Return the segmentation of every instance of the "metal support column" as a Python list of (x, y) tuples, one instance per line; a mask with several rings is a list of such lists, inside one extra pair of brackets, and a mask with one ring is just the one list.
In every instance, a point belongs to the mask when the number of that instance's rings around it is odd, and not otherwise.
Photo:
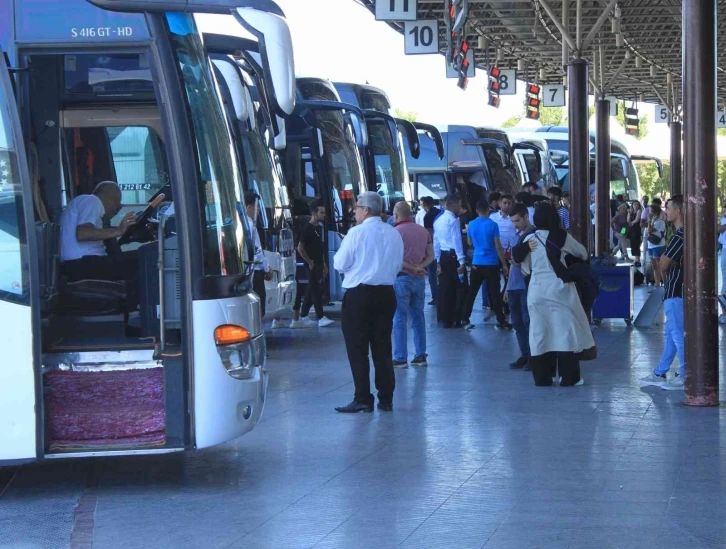
[(670, 126), (671, 136), (670, 161), (671, 195), (683, 194), (682, 179), (682, 152), (681, 141), (682, 127), (680, 122), (673, 121)]
[(571, 204), (570, 233), (589, 250), (590, 246), (590, 232), (591, 222), (589, 206), (590, 202), (589, 198), (590, 154), (589, 156), (590, 140), (588, 125), (588, 82), (588, 62), (584, 59), (573, 59), (568, 66), (569, 134), (569, 177)]
[(716, 42), (717, 0), (683, 0), (683, 80), (685, 137), (684, 141), (685, 191), (684, 297), (686, 334), (685, 339), (686, 372), (685, 381), (685, 405), (712, 406), (719, 404), (719, 337), (717, 315), (716, 280), (716, 160)]
[(610, 102), (601, 98), (595, 102), (597, 127), (596, 132), (596, 211), (595, 256), (600, 257), (610, 255), (610, 223), (611, 219), (610, 196), (611, 164), (610, 111)]

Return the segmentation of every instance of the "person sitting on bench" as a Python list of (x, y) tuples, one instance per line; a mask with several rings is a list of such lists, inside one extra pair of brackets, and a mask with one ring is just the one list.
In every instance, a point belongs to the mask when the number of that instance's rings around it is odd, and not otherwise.
[(136, 214), (132, 212), (127, 213), (116, 228), (104, 228), (104, 218), (112, 219), (121, 209), (121, 190), (115, 182), (105, 181), (98, 184), (92, 195), (80, 195), (71, 200), (60, 217), (61, 243), (60, 248), (61, 272), (71, 282), (89, 280), (126, 281), (126, 301), (129, 312), (138, 309), (138, 255), (136, 251), (120, 252), (116, 245), (116, 252), (108, 253), (104, 240), (114, 241), (125, 234), (130, 227), (136, 223)]

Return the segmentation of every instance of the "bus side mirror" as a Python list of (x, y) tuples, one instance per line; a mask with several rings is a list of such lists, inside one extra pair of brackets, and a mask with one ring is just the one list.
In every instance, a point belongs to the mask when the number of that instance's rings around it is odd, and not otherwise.
[(355, 112), (344, 112), (344, 118), (353, 130), (355, 141), (358, 147), (368, 147), (368, 136), (366, 124)]
[(630, 175), (630, 166), (628, 160), (624, 158), (620, 158), (620, 161), (622, 169), (624, 176), (625, 179), (628, 179)]
[(285, 119), (276, 116), (277, 120), (277, 125), (279, 130), (278, 134), (274, 136), (274, 149), (278, 151), (283, 151), (287, 147), (286, 132), (286, 124)]
[(295, 94), (296, 86), (292, 40), (289, 28), (284, 18), (278, 15), (251, 8), (237, 8), (233, 13), (235, 17), (242, 26), (257, 38), (267, 86), (271, 93), (271, 100), (276, 114), (283, 117), (291, 115), (295, 107)]

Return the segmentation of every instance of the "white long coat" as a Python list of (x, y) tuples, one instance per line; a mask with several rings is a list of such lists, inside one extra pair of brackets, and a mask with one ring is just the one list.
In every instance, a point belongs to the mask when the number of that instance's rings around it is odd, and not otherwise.
[[(566, 283), (557, 277), (547, 256), (545, 247), (542, 243), (547, 241), (549, 231), (538, 230), (524, 241), (532, 240), (538, 234), (540, 242), (536, 249), (530, 252), (522, 265), (523, 272), (532, 274), (528, 290), (528, 309), (530, 318), (529, 341), (532, 356), (537, 356), (550, 352), (580, 352), (595, 345), (589, 323), (581, 303), (574, 282)], [(569, 234), (562, 249), (566, 253), (587, 260), (587, 250)]]

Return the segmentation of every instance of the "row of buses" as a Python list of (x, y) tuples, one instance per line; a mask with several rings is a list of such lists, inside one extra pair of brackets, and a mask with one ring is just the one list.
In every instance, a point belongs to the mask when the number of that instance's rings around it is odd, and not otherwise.
[[(266, 348), (259, 297), (252, 290), (252, 274), (258, 265), (244, 198), (249, 191), (260, 196), (256, 226), (273, 277), (266, 284), (266, 317), (289, 313), (296, 296), (295, 224), (306, 220), (315, 201), (323, 201), (328, 217), (323, 235), (331, 259), (354, 220), (356, 197), (366, 189), (379, 192), (389, 214), (397, 201), (459, 192), (474, 202), (481, 193), (494, 188), (516, 192), (525, 181), (542, 181), (546, 187), (566, 182), (566, 147), (554, 147), (548, 135), (514, 135), (495, 128), (437, 127), (395, 118), (386, 93), (374, 87), (295, 76), (292, 39), (282, 10), (271, 0), (14, 0), (0, 4), (0, 257), (0, 343), (6, 355), (0, 370), (0, 464), (71, 457), (174, 452), (216, 445), (243, 435), (255, 426), (263, 412), (267, 383)], [(139, 255), (140, 310), (128, 314), (126, 283), (106, 280), (68, 281), (59, 266), (59, 219), (68, 203), (108, 179), (120, 184), (124, 207), (108, 224), (114, 227), (127, 211), (137, 212), (137, 223), (115, 245)], [(621, 174), (626, 194), (637, 194), (637, 175), (626, 161)], [(332, 271), (327, 285), (330, 301), (342, 300), (341, 279)], [(215, 19), (226, 33), (206, 32), (197, 25), (204, 18)]]

